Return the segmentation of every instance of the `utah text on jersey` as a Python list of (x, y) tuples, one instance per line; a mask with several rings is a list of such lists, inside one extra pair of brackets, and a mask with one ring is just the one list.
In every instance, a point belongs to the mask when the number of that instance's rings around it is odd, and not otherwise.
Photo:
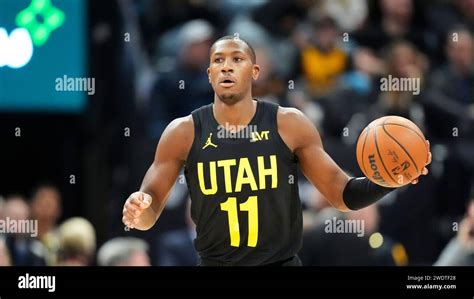
[[(201, 191), (204, 195), (213, 195), (218, 192), (217, 175), (217, 170), (223, 173), (225, 185), (225, 192), (228, 193), (241, 192), (243, 185), (248, 184), (252, 191), (262, 190), (267, 188), (265, 177), (267, 176), (271, 176), (271, 186), (268, 188), (278, 188), (278, 179), (277, 160), (276, 155), (270, 155), (269, 157), (261, 156), (257, 156), (257, 169), (253, 169), (248, 158), (232, 159), (213, 161), (209, 161), (206, 166), (202, 161), (197, 163), (198, 178)], [(234, 181), (230, 171), (236, 167), (237, 169), (237, 174), (235, 180), (235, 184), (231, 183)], [(206, 183), (204, 177), (210, 177), (210, 185)], [(203, 175), (206, 170), (208, 175)], [(256, 170), (258, 174), (254, 175)], [(258, 185), (257, 183), (256, 176), (258, 179)]]

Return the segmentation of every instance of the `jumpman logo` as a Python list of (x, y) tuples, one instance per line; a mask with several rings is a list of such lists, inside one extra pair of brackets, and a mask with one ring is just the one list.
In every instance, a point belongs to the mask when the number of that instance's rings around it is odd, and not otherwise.
[(217, 148), (217, 145), (213, 144), (211, 138), (212, 138), (212, 134), (211, 132), (205, 144), (202, 149), (204, 149), (208, 147), (208, 146), (212, 146), (216, 148)]

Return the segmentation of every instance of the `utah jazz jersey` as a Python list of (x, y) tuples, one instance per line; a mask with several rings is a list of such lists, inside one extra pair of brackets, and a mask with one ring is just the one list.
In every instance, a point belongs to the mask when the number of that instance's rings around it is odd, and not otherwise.
[(279, 135), (277, 125), (277, 115), (278, 105), (258, 100), (256, 112), (249, 124), (232, 135), (225, 125), (219, 125), (213, 114), (212, 104), (200, 108), (192, 112), (195, 130), (195, 138), (185, 165), (185, 173), (191, 199), (191, 216), (196, 225), (197, 234), (194, 244), (202, 260), (208, 260), (230, 265), (255, 265), (270, 264), (293, 257), (299, 250), (302, 244), (302, 212), (297, 183), (297, 159)]

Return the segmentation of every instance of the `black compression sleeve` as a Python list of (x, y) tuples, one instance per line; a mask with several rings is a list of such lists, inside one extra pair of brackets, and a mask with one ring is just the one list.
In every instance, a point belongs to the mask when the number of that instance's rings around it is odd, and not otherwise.
[(343, 199), (347, 207), (352, 210), (356, 210), (367, 207), (380, 199), (395, 189), (396, 188), (388, 188), (380, 186), (372, 182), (366, 177), (361, 177), (357, 178), (351, 178), (348, 182), (343, 192)]

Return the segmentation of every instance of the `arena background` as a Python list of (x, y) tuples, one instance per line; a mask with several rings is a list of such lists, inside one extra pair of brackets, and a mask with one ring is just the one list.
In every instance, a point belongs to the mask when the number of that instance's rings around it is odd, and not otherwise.
[[(147, 232), (125, 231), (121, 219), (122, 206), (129, 194), (137, 190), (150, 163), (162, 131), (170, 121), (212, 101), (213, 93), (207, 79), (208, 51), (213, 41), (224, 34), (237, 35), (253, 44), (257, 54), (257, 63), (261, 65), (261, 75), (253, 88), (254, 97), (301, 109), (319, 129), (326, 150), (337, 163), (352, 175), (361, 175), (355, 156), (355, 145), (360, 132), (371, 120), (384, 115), (401, 115), (414, 121), (430, 140), (433, 157), (429, 176), (423, 177), (417, 185), (401, 188), (375, 206), (342, 215), (330, 207), (317, 191), (300, 175), (300, 194), (304, 207), (304, 244), (300, 254), (304, 265), (356, 265), (379, 266), (432, 265), (473, 265), (474, 221), (473, 193), (474, 145), (474, 0), (431, 1), (417, 0), (339, 0), (256, 1), (218, 0), (162, 1), (0, 0), (0, 195), (0, 219), (37, 219), (41, 233), (36, 237), (12, 233), (0, 233), (0, 265), (196, 265), (197, 258), (192, 245), (194, 229), (187, 212), (189, 203), (184, 177), (180, 176), (165, 210), (155, 227)], [(380, 78), (419, 78), (420, 90), (383, 90)], [(364, 223), (364, 236), (349, 231), (337, 232), (327, 230), (332, 220), (345, 218)], [(60, 83), (85, 77), (94, 89), (82, 90), (76, 84), (71, 91)]]

